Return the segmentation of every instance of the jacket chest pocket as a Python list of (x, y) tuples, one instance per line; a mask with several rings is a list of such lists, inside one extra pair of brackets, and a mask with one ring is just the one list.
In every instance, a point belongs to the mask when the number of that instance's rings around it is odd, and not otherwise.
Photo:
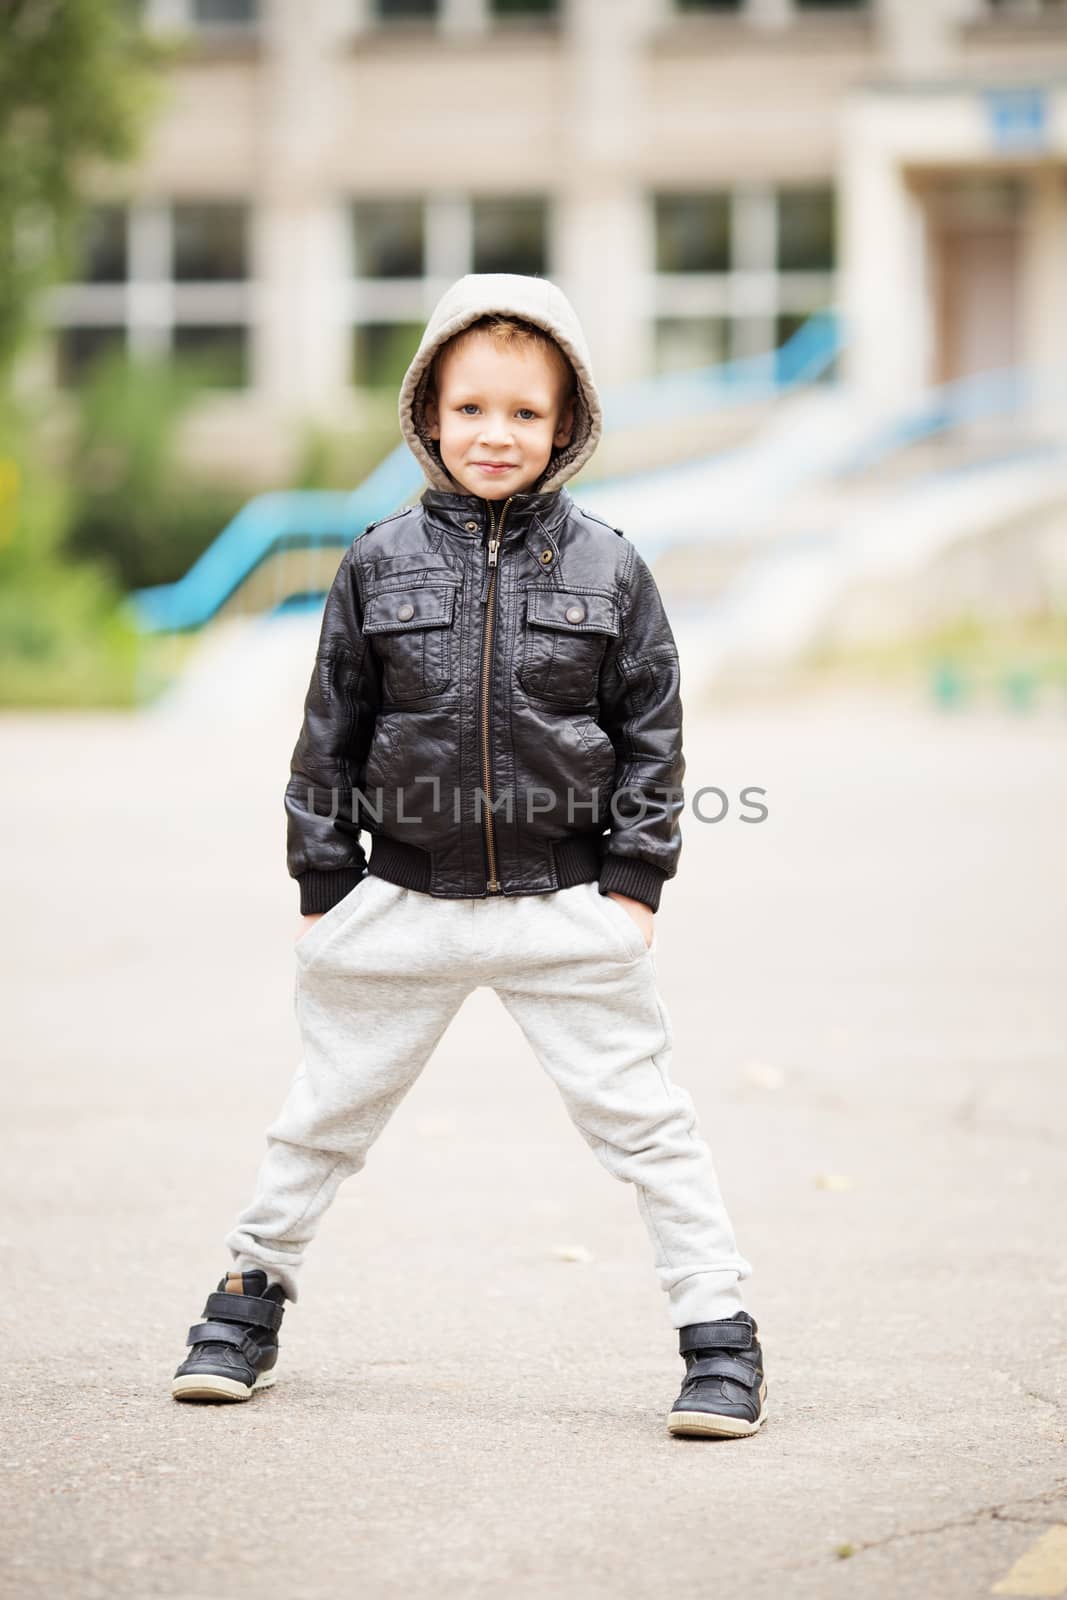
[(382, 688), (384, 700), (398, 702), (441, 693), (451, 683), (454, 671), (452, 633), (456, 586), (449, 582), (392, 590), (369, 597), (364, 610), (363, 633), (369, 637), (382, 665)]
[(526, 608), (519, 679), (527, 694), (566, 705), (583, 705), (595, 699), (600, 669), (609, 640), (619, 636), (618, 608), (614, 597), (608, 594), (532, 589), (526, 590)]

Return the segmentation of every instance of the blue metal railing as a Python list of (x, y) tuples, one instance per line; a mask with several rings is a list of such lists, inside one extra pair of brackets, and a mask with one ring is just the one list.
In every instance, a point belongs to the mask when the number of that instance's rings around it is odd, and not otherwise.
[[(369, 524), (414, 499), (423, 487), (423, 473), (405, 443), (400, 443), (353, 493), (305, 490), (262, 494), (249, 501), (177, 582), (134, 591), (126, 598), (138, 627), (145, 632), (180, 632), (202, 627), (267, 559), (282, 549), (345, 547)], [(745, 398), (771, 398), (829, 373), (843, 345), (840, 321), (832, 310), (811, 316), (781, 348), (764, 355), (646, 379), (608, 389), (604, 397), (605, 427), (614, 430), (710, 411)]]
[(363, 527), (396, 507), (417, 490), (422, 476), (406, 445), (391, 452), (355, 491), (302, 490), (262, 494), (248, 501), (177, 582), (136, 590), (129, 597), (137, 623), (144, 632), (185, 631), (203, 625), (267, 558), (280, 549), (304, 546), (309, 548), (346, 547)]
[(992, 370), (949, 382), (929, 391), (915, 407), (903, 413), (886, 426), (875, 430), (868, 440), (849, 454), (835, 469), (834, 476), (844, 477), (870, 469), (909, 446), (935, 437), (971, 422), (1014, 415), (1028, 405), (1034, 397), (1035, 383), (1033, 376), (1022, 368)]
[(819, 379), (829, 373), (843, 346), (842, 322), (834, 311), (814, 313), (779, 349), (714, 365), (651, 377), (611, 388), (604, 399), (605, 427), (613, 431), (703, 413), (746, 399), (766, 399)]

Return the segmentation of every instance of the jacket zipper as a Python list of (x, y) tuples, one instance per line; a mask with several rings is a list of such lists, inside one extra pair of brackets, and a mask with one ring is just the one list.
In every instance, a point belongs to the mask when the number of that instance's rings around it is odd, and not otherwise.
[(488, 501), (490, 524), (486, 573), (487, 581), (482, 598), (487, 607), (483, 632), (482, 680), (481, 685), (482, 716), (481, 733), (483, 777), (483, 790), (488, 802), (484, 820), (489, 872), (487, 886), (488, 893), (501, 893), (501, 886), (497, 876), (497, 866), (492, 801), (489, 735), (489, 693), (492, 640), (495, 611), (494, 605), (498, 556), (505, 518), (511, 502), (509, 497), (502, 508), (499, 525), (496, 524), (492, 501)]

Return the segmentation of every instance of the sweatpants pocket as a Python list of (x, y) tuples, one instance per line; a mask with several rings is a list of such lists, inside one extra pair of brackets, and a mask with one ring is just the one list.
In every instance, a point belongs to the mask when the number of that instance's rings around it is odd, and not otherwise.
[(344, 896), (327, 911), (295, 942), (294, 953), (299, 964), (306, 968), (333, 934), (343, 926), (362, 904), (372, 883), (382, 881), (373, 874), (368, 873)]
[(602, 922), (606, 921), (617, 941), (621, 942), (627, 960), (638, 960), (650, 955), (655, 945), (655, 930), (651, 945), (646, 946), (643, 933), (631, 915), (624, 907), (607, 895), (602, 895), (597, 884), (593, 882), (587, 885), (597, 914)]

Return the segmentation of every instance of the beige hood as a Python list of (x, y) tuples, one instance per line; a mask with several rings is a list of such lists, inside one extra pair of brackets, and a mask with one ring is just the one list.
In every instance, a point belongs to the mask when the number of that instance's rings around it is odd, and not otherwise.
[(508, 314), (534, 324), (554, 338), (570, 361), (578, 381), (572, 442), (554, 451), (540, 479), (527, 492), (554, 491), (575, 475), (594, 451), (602, 433), (602, 413), (586, 342), (577, 315), (561, 288), (544, 278), (504, 273), (464, 275), (446, 291), (434, 308), (417, 351), (405, 375), (399, 394), (399, 419), (404, 438), (420, 464), (431, 487), (449, 492), (465, 492), (441, 462), (438, 442), (430, 437), (424, 411), (430, 368), (436, 351), (450, 338), (487, 313)]

